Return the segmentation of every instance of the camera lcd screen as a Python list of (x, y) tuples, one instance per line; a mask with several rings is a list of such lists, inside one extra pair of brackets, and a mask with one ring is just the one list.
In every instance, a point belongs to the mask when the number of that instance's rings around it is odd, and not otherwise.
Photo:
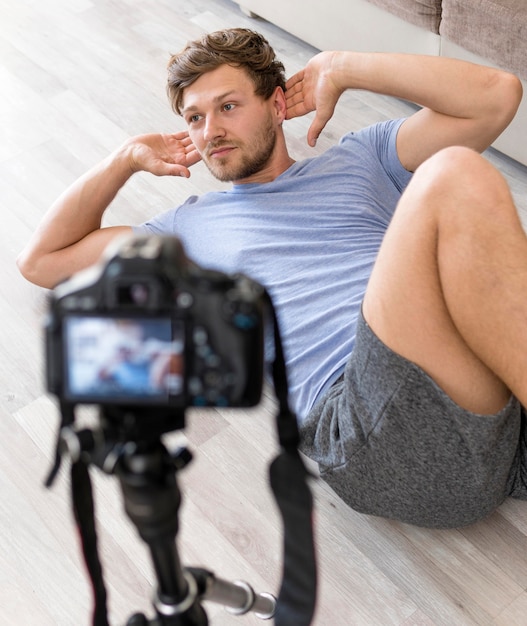
[(69, 399), (84, 402), (129, 402), (166, 403), (182, 398), (184, 390), (184, 327), (183, 322), (166, 318), (118, 318), (71, 316), (64, 319), (64, 346), (65, 394)]

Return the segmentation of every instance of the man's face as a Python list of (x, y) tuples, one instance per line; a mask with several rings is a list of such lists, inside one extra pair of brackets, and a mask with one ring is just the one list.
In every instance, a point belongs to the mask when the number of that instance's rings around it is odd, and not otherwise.
[(184, 91), (182, 114), (187, 123), (190, 137), (212, 174), (221, 181), (245, 182), (264, 170), (270, 165), (276, 144), (276, 116), (274, 112), (273, 98), (265, 101), (254, 94), (254, 85), (246, 73), (242, 69), (224, 65), (203, 75)]

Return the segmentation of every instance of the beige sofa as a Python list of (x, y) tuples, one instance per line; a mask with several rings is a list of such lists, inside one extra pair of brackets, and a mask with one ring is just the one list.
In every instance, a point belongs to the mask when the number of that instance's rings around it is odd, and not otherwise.
[(237, 0), (245, 13), (257, 15), (277, 25), (319, 49), (352, 49), (360, 51), (392, 51), (450, 56), (505, 68), (517, 74), (522, 80), (526, 94), (517, 115), (509, 127), (495, 143), (494, 147), (527, 166), (527, 2), (523, 0), (324, 0)]

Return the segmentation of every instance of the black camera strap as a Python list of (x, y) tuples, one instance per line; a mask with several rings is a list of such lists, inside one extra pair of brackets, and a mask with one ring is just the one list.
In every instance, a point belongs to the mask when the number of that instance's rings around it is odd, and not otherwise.
[[(313, 515), (313, 498), (307, 482), (309, 474), (298, 452), (300, 438), (296, 417), (289, 408), (287, 375), (277, 316), (271, 301), (267, 295), (273, 317), (275, 352), (272, 373), (274, 387), (278, 402), (276, 421), (280, 452), (270, 465), (270, 482), (283, 522), (283, 573), (275, 617), (275, 626), (310, 626), (314, 614), (317, 583), (316, 563), (312, 521)], [(82, 548), (94, 595), (93, 626), (108, 626), (107, 609), (107, 598), (101, 565), (99, 561), (92, 489), (88, 466), (79, 448), (79, 453), (72, 456), (71, 476), (72, 502), (74, 514), (82, 544)], [(61, 404), (61, 423), (54, 464), (46, 481), (46, 486), (50, 487), (59, 469), (63, 447), (61, 443), (64, 433), (74, 422), (73, 407)]]
[[(92, 485), (89, 473), (88, 464), (81, 455), (81, 444), (77, 451), (69, 450), (71, 458), (70, 481), (73, 514), (78, 531), (85, 563), (92, 587), (94, 607), (93, 612), (92, 626), (109, 626), (107, 614), (107, 596), (101, 563), (99, 558)], [(45, 481), (45, 487), (51, 487), (61, 466), (62, 455), (65, 447), (63, 439), (64, 435), (74, 423), (74, 409), (71, 405), (60, 402), (61, 421), (56, 444), (54, 463)], [(83, 431), (79, 436), (79, 441), (88, 435), (88, 431)]]
[(94, 601), (92, 625), (97, 626), (109, 626), (107, 611), (107, 594), (104, 582), (103, 573), (98, 553), (93, 495), (91, 481), (87, 464), (80, 459), (72, 463), (71, 470), (71, 483), (73, 511), (79, 534), (84, 558), (92, 586)]
[(272, 373), (275, 392), (279, 407), (276, 420), (281, 451), (270, 466), (270, 484), (283, 520), (283, 573), (275, 617), (275, 626), (308, 626), (311, 622), (315, 611), (317, 580), (316, 561), (313, 530), (313, 498), (307, 482), (308, 472), (298, 452), (300, 438), (296, 417), (289, 408), (287, 375), (278, 321), (275, 310), (268, 296), (273, 317), (275, 344), (275, 356)]

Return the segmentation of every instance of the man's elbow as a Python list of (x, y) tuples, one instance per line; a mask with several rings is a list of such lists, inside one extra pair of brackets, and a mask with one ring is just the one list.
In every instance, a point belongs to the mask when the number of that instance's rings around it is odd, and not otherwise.
[(510, 124), (517, 112), (521, 102), (523, 94), (523, 88), (521, 80), (514, 74), (506, 72), (500, 72), (499, 82), (497, 92), (497, 106), (498, 110), (496, 118), (497, 123), (501, 126), (500, 133)]
[(39, 265), (32, 257), (30, 253), (25, 249), (20, 253), (16, 259), (16, 264), (22, 276), (30, 282), (38, 286), (46, 288), (53, 288), (54, 284), (38, 269)]

